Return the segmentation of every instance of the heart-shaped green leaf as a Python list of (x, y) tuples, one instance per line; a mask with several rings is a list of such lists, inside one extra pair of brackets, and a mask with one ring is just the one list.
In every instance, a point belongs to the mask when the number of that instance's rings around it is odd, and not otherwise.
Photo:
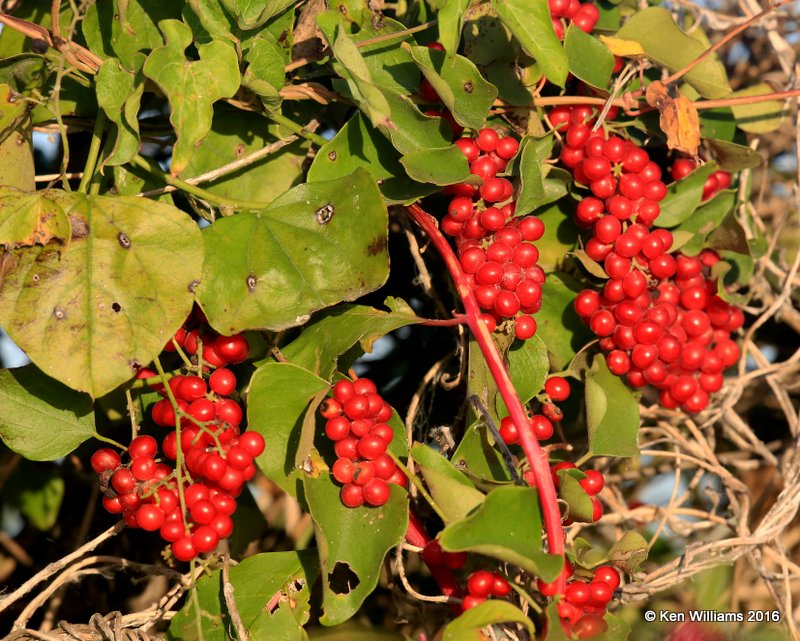
[(560, 556), (548, 554), (542, 551), (542, 524), (537, 491), (532, 488), (516, 486), (503, 486), (490, 492), (481, 506), (468, 517), (445, 528), (439, 537), (442, 548), (450, 552), (467, 551), (479, 553), (517, 565), (547, 581), (552, 581), (559, 575), (564, 561)]
[(388, 221), (386, 206), (374, 180), (365, 169), (359, 170), (338, 180), (303, 184), (288, 191), (264, 210), (256, 213), (244, 213), (221, 219), (204, 231), (206, 258), (203, 280), (198, 290), (198, 299), (210, 322), (220, 333), (229, 334), (252, 328), (283, 329), (307, 322), (310, 313), (342, 301), (358, 298), (383, 284), (388, 275), (387, 235)]
[[(95, 434), (95, 425), (92, 399), (87, 395), (73, 390), (43, 373), (34, 364), (10, 370), (0, 370), (0, 437), (9, 448), (31, 460), (52, 460), (66, 455)], [(58, 438), (53, 438), (54, 433), (58, 433)]]

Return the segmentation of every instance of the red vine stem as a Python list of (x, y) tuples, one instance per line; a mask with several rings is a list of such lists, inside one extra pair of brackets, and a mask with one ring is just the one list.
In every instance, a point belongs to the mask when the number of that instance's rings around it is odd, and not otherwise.
[[(462, 597), (462, 593), (452, 571), (447, 566), (426, 564), (444, 596)], [(418, 547), (424, 548), (432, 539), (429, 535), (421, 522), (414, 512), (409, 509), (409, 520), (407, 530), (405, 537), (408, 543)], [(461, 611), (456, 606), (455, 611)]]
[[(563, 531), (557, 497), (550, 470), (548, 457), (533, 434), (525, 411), (491, 335), (481, 318), (482, 313), (459, 262), (449, 243), (440, 231), (434, 218), (415, 203), (405, 208), (409, 214), (424, 230), (443, 259), (453, 279), (463, 304), (468, 325), (479, 346), (511, 417), (519, 433), (522, 447), (531, 466), (541, 505), (550, 554), (564, 555), (564, 544)], [(563, 592), (565, 581), (562, 574), (557, 581), (557, 592)]]

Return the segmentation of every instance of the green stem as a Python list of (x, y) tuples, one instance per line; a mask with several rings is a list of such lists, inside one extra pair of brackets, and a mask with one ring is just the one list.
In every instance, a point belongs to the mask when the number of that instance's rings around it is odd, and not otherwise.
[(593, 452), (590, 450), (586, 453), (575, 462), (576, 467), (580, 467), (589, 460), (593, 457)]
[(168, 382), (169, 380), (161, 363), (159, 358), (155, 357), (154, 363), (161, 379), (162, 384), (172, 406), (175, 417), (176, 445), (176, 474), (181, 512), (184, 517), (184, 523), (185, 525), (186, 505), (184, 490), (184, 459), (182, 450), (181, 435), (181, 413), (176, 399)]
[(429, 493), (420, 479), (410, 471), (406, 465), (393, 453), (391, 451), (387, 451), (391, 458), (411, 482), (418, 490), (443, 522), (447, 523), (448, 520), (441, 509), (433, 498)]
[(328, 141), (320, 135), (309, 131), (297, 123), (279, 113), (271, 113), (266, 116), (275, 123), (288, 129), (294, 133), (308, 140), (314, 144), (321, 146), (325, 145)]
[(128, 449), (125, 446), (113, 439), (104, 436), (100, 434), (96, 431), (94, 431), (93, 436), (98, 440), (114, 446), (124, 451)]
[(214, 194), (197, 186), (193, 185), (162, 171), (152, 159), (138, 155), (131, 160), (132, 164), (163, 180), (165, 183), (185, 192), (219, 207), (234, 209), (240, 209), (259, 210), (266, 207), (267, 203), (242, 200), (231, 200)]
[(93, 131), (89, 151), (82, 178), (78, 188), (78, 192), (87, 193), (96, 169), (98, 159), (106, 120), (103, 110), (99, 110)]

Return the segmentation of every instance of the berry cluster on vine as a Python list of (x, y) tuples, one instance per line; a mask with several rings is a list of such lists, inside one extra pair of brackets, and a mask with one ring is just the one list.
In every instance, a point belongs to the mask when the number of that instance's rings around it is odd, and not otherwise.
[(554, 30), (559, 40), (563, 40), (567, 28), (571, 24), (587, 33), (591, 33), (599, 19), (599, 9), (591, 2), (581, 3), (577, 0), (548, 0), (548, 5)]
[(468, 594), (462, 599), (462, 610), (465, 611), (474, 607), (482, 603), (491, 597), (499, 598), (503, 598), (507, 596), (511, 593), (512, 589), (507, 579), (498, 573), (485, 570), (477, 570), (469, 575), (466, 585)]
[(337, 457), (331, 469), (332, 477), (342, 485), (340, 496), (342, 503), (349, 508), (355, 508), (363, 505), (380, 506), (386, 503), (390, 496), (390, 483), (406, 487), (408, 479), (387, 451), (395, 433), (388, 423), (392, 416), (392, 409), (377, 392), (375, 384), (369, 379), (359, 378), (351, 382), (345, 378), (334, 384), (331, 395), (320, 404), (320, 415), (326, 419), (325, 434), (334, 444), (334, 451)]
[(484, 319), (492, 332), (503, 320), (513, 319), (516, 338), (524, 340), (530, 338), (536, 333), (536, 322), (532, 316), (540, 309), (545, 273), (538, 264), (539, 254), (534, 242), (542, 237), (545, 225), (535, 216), (515, 218), (515, 204), (512, 198), (514, 190), (511, 181), (496, 174), (505, 170), (508, 163), (517, 153), (520, 143), (511, 136), (500, 136), (494, 129), (484, 128), (474, 137), (460, 137), (455, 143), (468, 160), (471, 174), (479, 179), (480, 187), (470, 181), (449, 186), (444, 191), (453, 196), (441, 224), (443, 233), (454, 237), (459, 260), (481, 309), (485, 311)]
[[(569, 383), (566, 379), (560, 376), (550, 376), (544, 384), (544, 392), (547, 398), (542, 404), (542, 414), (529, 414), (529, 425), (534, 436), (540, 441), (548, 440), (554, 435), (554, 422), (558, 423), (563, 419), (563, 413), (556, 403), (564, 401), (569, 398), (571, 391)], [(519, 432), (511, 417), (507, 416), (501, 419), (499, 434), (506, 445), (514, 445), (520, 442)]]
[(141, 368), (136, 377), (151, 380), (150, 387), (164, 397), (152, 405), (150, 415), (155, 426), (172, 428), (160, 441), (150, 435), (141, 435), (134, 438), (128, 447), (129, 462), (123, 466), (121, 456), (109, 448), (102, 448), (93, 454), (90, 464), (107, 488), (103, 501), (104, 509), (113, 514), (121, 514), (128, 527), (158, 532), (163, 540), (171, 544), (172, 555), (179, 561), (190, 561), (200, 554), (212, 551), (220, 540), (230, 536), (234, 527), (232, 517), (237, 507), (236, 498), (256, 473), (254, 459), (264, 451), (264, 438), (257, 432), (239, 432), (244, 413), (236, 399), (231, 397), (237, 386), (235, 374), (225, 366), (243, 361), (249, 356), (249, 347), (244, 335), (222, 336), (195, 328), (188, 332), (182, 326), (165, 348), (166, 352), (181, 349), (192, 357), (203, 375), (174, 375), (167, 382), (168, 390), (161, 382), (151, 382), (158, 375), (150, 368)]
[[(711, 249), (694, 256), (670, 252), (674, 236), (665, 229), (652, 229), (667, 191), (659, 166), (649, 158), (647, 151), (626, 140), (592, 128), (594, 112), (589, 106), (555, 107), (549, 114), (550, 122), (563, 134), (564, 144), (560, 156), (562, 163), (571, 169), (576, 181), (588, 187), (592, 194), (582, 199), (575, 210), (578, 224), (592, 231), (584, 249), (589, 258), (599, 264), (608, 278), (601, 292), (587, 289), (577, 295), (574, 308), (600, 340), (610, 371), (625, 376), (633, 387), (653, 386), (660, 391), (660, 405), (697, 414), (709, 404), (709, 394), (722, 388), (722, 371), (739, 359), (738, 347), (730, 336), (745, 322), (741, 310), (723, 300), (717, 293), (717, 281), (710, 276), (710, 270), (720, 257)], [(707, 180), (703, 194), (707, 199), (730, 182), (730, 175), (718, 170)], [(673, 166), (673, 176), (684, 177), (694, 161), (679, 158)]]

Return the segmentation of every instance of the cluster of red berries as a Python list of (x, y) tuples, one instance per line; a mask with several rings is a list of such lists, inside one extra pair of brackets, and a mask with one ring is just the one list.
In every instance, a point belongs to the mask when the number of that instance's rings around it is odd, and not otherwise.
[(390, 483), (406, 487), (408, 480), (387, 451), (395, 433), (388, 423), (392, 415), (392, 409), (377, 392), (375, 384), (368, 379), (359, 378), (351, 382), (345, 378), (334, 384), (331, 397), (324, 400), (320, 406), (320, 415), (326, 419), (325, 434), (334, 444), (334, 449), (337, 459), (331, 469), (334, 479), (343, 485), (339, 496), (346, 507), (354, 508), (363, 505), (380, 506), (386, 503), (390, 496)]
[[(594, 111), (589, 107), (557, 107), (550, 112), (550, 120), (565, 136), (560, 160), (573, 171), (576, 180), (588, 186), (593, 195), (582, 199), (575, 212), (579, 224), (592, 230), (584, 250), (591, 259), (601, 264), (608, 278), (601, 293), (585, 289), (575, 299), (575, 309), (598, 337), (610, 370), (619, 375), (627, 375), (628, 382), (636, 388), (650, 384), (660, 390), (660, 403), (667, 408), (679, 408), (694, 414), (708, 406), (709, 394), (722, 388), (722, 371), (738, 360), (739, 349), (729, 336), (745, 322), (742, 312), (716, 295), (716, 282), (708, 277), (710, 269), (720, 256), (708, 249), (696, 257), (668, 253), (674, 239), (667, 229), (649, 229), (660, 213), (659, 203), (667, 193), (660, 169), (644, 150), (629, 141), (590, 130)], [(731, 178), (724, 172), (714, 172), (715, 186)], [(677, 163), (679, 175), (689, 165)]]
[[(550, 376), (545, 383), (544, 390), (547, 399), (542, 405), (542, 414), (532, 414), (529, 418), (529, 424), (534, 435), (539, 441), (549, 440), (554, 434), (553, 422), (560, 422), (564, 415), (556, 403), (569, 399), (571, 391), (569, 383), (565, 378), (558, 376)], [(502, 418), (499, 430), (500, 436), (507, 445), (512, 445), (520, 442), (520, 436), (517, 428), (510, 416)]]
[[(726, 189), (731, 185), (732, 179), (731, 174), (725, 171), (717, 170), (710, 175), (705, 182), (702, 194), (702, 201), (708, 200), (720, 191)], [(679, 158), (674, 161), (670, 172), (673, 180), (679, 180), (686, 177), (697, 168), (698, 162), (688, 158)]]
[(517, 153), (520, 143), (511, 136), (500, 136), (494, 129), (484, 128), (474, 137), (462, 137), (455, 142), (469, 162), (471, 175), (477, 177), (476, 184), (466, 182), (448, 186), (444, 191), (453, 196), (441, 224), (443, 233), (454, 237), (460, 262), (481, 309), (485, 310), (484, 319), (492, 332), (503, 319), (514, 319), (515, 336), (523, 340), (533, 337), (537, 325), (531, 315), (540, 309), (545, 273), (538, 264), (539, 254), (534, 242), (542, 237), (545, 225), (535, 216), (514, 218), (513, 185), (508, 179), (498, 176)]
[[(568, 582), (562, 599), (557, 606), (562, 625), (567, 633), (579, 639), (591, 638), (606, 631), (607, 625), (602, 617), (615, 591), (619, 588), (621, 581), (620, 573), (612, 566), (600, 566), (594, 570), (592, 578), (588, 580), (574, 579)], [(546, 596), (553, 596), (555, 592), (555, 583), (546, 583), (539, 581), (538, 588)], [(565, 567), (568, 578), (572, 577), (574, 570), (568, 561)]]
[[(94, 453), (91, 463), (106, 490), (102, 505), (111, 513), (121, 514), (128, 525), (150, 531), (159, 531), (161, 537), (171, 544), (173, 556), (179, 561), (188, 561), (215, 548), (219, 541), (232, 533), (236, 499), (243, 487), (256, 473), (254, 459), (264, 451), (264, 438), (256, 432), (239, 433), (244, 411), (231, 395), (235, 393), (237, 383), (235, 374), (224, 365), (244, 361), (249, 356), (249, 347), (244, 335), (221, 336), (199, 329), (188, 331), (182, 326), (165, 348), (166, 352), (181, 349), (194, 358), (195, 366), (202, 361), (204, 375), (176, 375), (169, 379), (168, 386), (177, 407), (178, 415), (164, 385), (155, 381), (149, 386), (164, 397), (151, 407), (151, 417), (156, 426), (172, 428), (161, 440), (161, 457), (158, 440), (151, 435), (141, 435), (133, 439), (128, 448), (130, 463), (122, 465), (120, 456), (106, 447)], [(141, 368), (136, 377), (140, 379), (152, 379), (157, 374), (149, 368)], [(180, 475), (171, 462), (177, 461), (179, 446), (182, 457)]]
[(508, 581), (502, 575), (484, 570), (478, 570), (469, 575), (466, 586), (467, 588), (467, 595), (463, 598), (461, 606), (463, 611), (470, 609), (484, 602), (489, 597), (503, 598), (509, 595), (512, 589)]
[[(579, 480), (579, 484), (586, 493), (591, 499), (593, 511), (592, 514), (592, 522), (596, 523), (602, 518), (604, 511), (601, 501), (597, 498), (597, 494), (602, 490), (605, 484), (605, 480), (602, 474), (595, 470), (584, 470), (585, 477)], [(554, 485), (559, 490), (561, 483), (559, 476), (559, 472), (563, 470), (578, 469), (574, 463), (570, 462), (559, 462), (551, 465), (551, 473)], [(567, 518), (562, 521), (565, 526), (571, 525), (574, 521), (569, 518)]]
[(723, 384), (723, 371), (738, 361), (740, 354), (738, 346), (730, 336), (744, 324), (744, 315), (738, 307), (729, 304), (717, 295), (717, 282), (708, 277), (709, 268), (720, 259), (714, 251), (706, 250), (698, 256), (691, 257), (678, 253), (674, 258), (675, 278), (661, 281), (648, 295), (647, 306), (632, 304), (624, 298), (618, 302), (610, 300), (608, 294), (612, 285), (607, 284), (602, 296), (590, 290), (582, 291), (575, 300), (575, 308), (588, 322), (592, 330), (600, 337), (600, 347), (606, 351), (609, 369), (616, 374), (625, 375), (631, 385), (638, 388), (650, 384), (660, 390), (659, 400), (662, 406), (671, 409), (679, 408), (689, 413), (698, 413), (707, 407), (710, 394), (720, 390)]
[(440, 545), (438, 539), (431, 539), (424, 547), (421, 555), (426, 565), (433, 570), (435, 568), (445, 568), (449, 570), (459, 570), (465, 566), (468, 556), (466, 552), (451, 553), (443, 550)]
[(579, 0), (548, 0), (548, 4), (550, 11), (553, 27), (559, 39), (563, 40), (566, 29), (570, 23), (587, 33), (591, 33), (599, 19), (599, 12), (596, 6), (591, 3), (580, 3)]

